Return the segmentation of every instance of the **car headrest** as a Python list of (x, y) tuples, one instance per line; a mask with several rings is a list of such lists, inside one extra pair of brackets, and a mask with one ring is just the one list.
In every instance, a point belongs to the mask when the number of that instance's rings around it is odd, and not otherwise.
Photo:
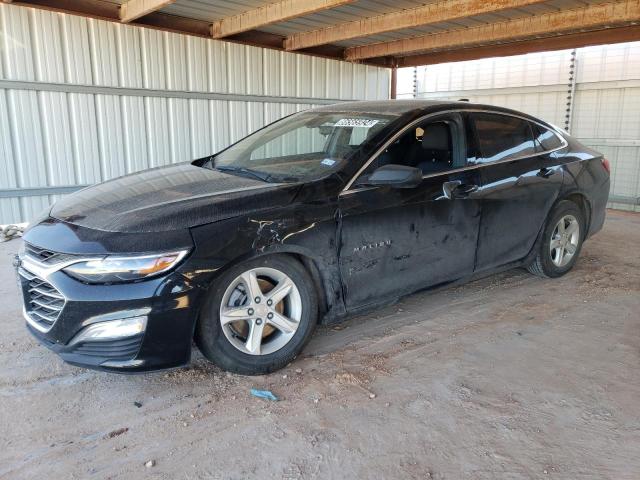
[(444, 123), (435, 123), (427, 126), (424, 130), (424, 134), (422, 138), (422, 148), (426, 150), (450, 150), (450, 130), (448, 125)]

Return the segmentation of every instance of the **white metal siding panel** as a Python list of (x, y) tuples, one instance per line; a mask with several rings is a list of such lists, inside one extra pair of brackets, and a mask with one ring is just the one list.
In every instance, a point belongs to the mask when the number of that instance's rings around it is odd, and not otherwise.
[(286, 96), (296, 96), (298, 90), (297, 65), (297, 55), (286, 53), (281, 53), (281, 70), (280, 87), (281, 95)]
[[(7, 96), (4, 91), (0, 90), (0, 158), (4, 159), (3, 164), (4, 168), (0, 168), (0, 186), (7, 188), (13, 188), (17, 187), (17, 175), (15, 169), (14, 157), (12, 143), (9, 119)], [(13, 219), (20, 218), (20, 202), (18, 198), (2, 198), (0, 201), (0, 214), (1, 218)]]
[(578, 76), (582, 82), (597, 82), (613, 80), (627, 80), (640, 78), (640, 42), (633, 42), (621, 44), (583, 48), (578, 50)]
[(492, 89), (529, 86), (552, 85), (566, 82), (568, 77), (566, 69), (570, 56), (569, 50), (547, 53), (537, 53), (526, 55), (510, 57), (503, 57), (418, 67), (418, 93), (466, 90)]
[(355, 98), (354, 91), (354, 71), (355, 65), (350, 63), (346, 63), (342, 62), (340, 66), (341, 73), (340, 78), (341, 82), (339, 99), (351, 99)]
[(312, 84), (312, 67), (314, 58), (309, 56), (296, 56), (296, 64), (297, 88), (295, 96), (311, 97), (313, 95)]
[(366, 66), (358, 64), (354, 64), (353, 67), (353, 73), (352, 77), (353, 83), (353, 97), (359, 100), (364, 100), (367, 98), (366, 77)]
[[(145, 168), (147, 164), (148, 153), (146, 141), (139, 141), (146, 138), (145, 123), (145, 110), (144, 99), (139, 97), (121, 96), (120, 105), (122, 117), (124, 160), (124, 172), (129, 173)], [(118, 70), (119, 76), (118, 85), (123, 87), (136, 88), (144, 88), (140, 30), (132, 27), (116, 28)]]
[(619, 132), (620, 138), (627, 139), (640, 139), (640, 86), (635, 88), (627, 88), (622, 90), (624, 95), (620, 109), (620, 115), (621, 119)]
[[(169, 134), (171, 149), (171, 163), (187, 161), (191, 158), (189, 127), (189, 100), (185, 99), (168, 98)], [(173, 33), (164, 33), (167, 47), (166, 54), (167, 89), (185, 91), (189, 90), (187, 77), (188, 71), (186, 62), (187, 54), (186, 36)]]
[[(628, 88), (609, 88), (580, 90), (576, 91), (576, 108), (574, 113), (573, 132), (585, 144), (603, 153), (609, 160), (612, 166), (611, 179), (611, 195), (640, 198), (640, 86)], [(629, 205), (613, 204), (617, 208), (630, 209)], [(640, 211), (640, 207), (635, 207), (635, 211)]]
[(282, 79), (284, 74), (283, 71), (283, 57), (282, 52), (274, 50), (264, 50), (264, 63), (267, 67), (268, 71), (264, 78), (263, 91), (264, 95), (268, 95), (277, 96), (282, 95), (281, 89)]
[[(70, 133), (72, 144), (72, 149), (69, 157), (73, 159), (75, 183), (82, 184), (91, 184), (101, 181), (99, 148), (96, 107), (94, 95), (69, 93), (67, 97), (70, 120)], [(93, 75), (89, 42), (89, 23), (82, 17), (66, 15), (60, 17), (60, 23), (62, 30), (62, 53), (65, 66), (65, 79), (67, 83), (89, 85), (93, 83)]]
[[(0, 3), (0, 80), (47, 82), (53, 84), (160, 90), (177, 93), (167, 98), (134, 94), (60, 92), (23, 89), (0, 89), (0, 190), (91, 184), (143, 169), (197, 158), (219, 150), (267, 123), (313, 105), (269, 101), (261, 102), (179, 98), (183, 92), (209, 92), (326, 99), (383, 99), (389, 96), (390, 70), (205, 39)], [(0, 198), (0, 223), (28, 220), (45, 207), (54, 197), (49, 195)]]
[[(38, 98), (36, 92), (8, 91), (6, 95), (6, 111), (8, 115), (12, 149), (7, 151), (13, 154), (11, 159), (7, 159), (7, 163), (12, 162), (14, 169), (13, 175), (6, 179), (10, 182), (6, 187), (13, 188), (26, 187), (47, 184), (46, 171)], [(20, 11), (16, 16), (4, 11), (2, 22), (3, 61), (5, 78), (36, 80), (30, 31), (31, 27), (28, 12)], [(22, 198), (18, 200), (23, 215), (34, 216), (48, 204), (48, 197), (38, 197), (29, 200)], [(17, 113), (21, 118), (16, 118)]]
[(62, 35), (63, 47), (62, 51), (65, 64), (65, 71), (66, 81), (70, 83), (83, 84), (92, 84), (93, 80), (90, 49), (89, 48), (89, 26), (87, 21), (83, 17), (68, 15), (60, 16), (60, 23), (62, 27)]
[[(212, 152), (211, 132), (207, 126), (209, 118), (209, 105), (207, 100), (194, 100), (189, 100), (189, 122), (191, 155), (195, 158), (204, 156)], [(208, 87), (208, 67), (207, 40), (196, 37), (187, 37), (188, 83), (189, 81), (188, 89), (194, 91), (206, 91)]]
[(312, 87), (312, 97), (323, 98), (331, 96), (327, 88), (327, 76), (328, 62), (317, 58), (313, 58), (311, 77)]
[[(170, 164), (171, 151), (168, 121), (168, 98), (145, 98), (146, 133), (148, 148), (148, 166), (153, 167)], [(152, 89), (167, 89), (165, 66), (165, 55), (164, 32), (150, 29), (141, 29), (142, 47), (141, 45), (144, 87)]]
[(380, 99), (389, 98), (391, 90), (390, 79), (390, 75), (388, 71), (377, 69), (376, 73), (378, 85), (377, 95), (373, 98)]
[(229, 118), (230, 112), (230, 102), (222, 101), (209, 101), (209, 111), (212, 145), (211, 152), (216, 152), (221, 150), (231, 143), (230, 124)]

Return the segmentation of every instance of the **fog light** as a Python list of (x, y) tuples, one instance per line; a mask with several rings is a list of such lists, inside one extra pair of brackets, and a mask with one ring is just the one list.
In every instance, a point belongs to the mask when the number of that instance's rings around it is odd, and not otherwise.
[(100, 322), (90, 325), (79, 332), (68, 344), (71, 345), (83, 342), (112, 340), (134, 336), (143, 333), (146, 328), (147, 320), (146, 316)]

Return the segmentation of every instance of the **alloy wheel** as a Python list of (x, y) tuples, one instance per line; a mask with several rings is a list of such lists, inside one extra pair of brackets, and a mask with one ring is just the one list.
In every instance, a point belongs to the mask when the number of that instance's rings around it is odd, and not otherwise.
[(222, 298), (219, 315), (222, 331), (231, 344), (241, 352), (252, 355), (267, 355), (283, 348), (293, 337), (298, 329), (302, 314), (302, 302), (299, 290), (290, 277), (276, 268), (260, 267), (248, 270), (236, 277), (228, 286)]
[(580, 240), (580, 226), (578, 220), (572, 215), (564, 215), (558, 222), (555, 227), (551, 236), (550, 249), (551, 260), (556, 267), (564, 267), (569, 263), (575, 254), (578, 248)]

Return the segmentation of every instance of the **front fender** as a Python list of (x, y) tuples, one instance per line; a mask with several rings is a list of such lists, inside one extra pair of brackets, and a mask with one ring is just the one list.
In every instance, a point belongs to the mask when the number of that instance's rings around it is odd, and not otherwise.
[(324, 309), (329, 316), (343, 315), (342, 285), (338, 263), (338, 242), (336, 236), (337, 226), (335, 220), (325, 204), (324, 208), (299, 208), (283, 209), (270, 215), (250, 216), (241, 217), (193, 228), (191, 232), (195, 247), (193, 253), (179, 271), (201, 287), (208, 289), (222, 273), (232, 266), (252, 258), (276, 254), (292, 254), (301, 259), (312, 277), (316, 279), (324, 293)]

